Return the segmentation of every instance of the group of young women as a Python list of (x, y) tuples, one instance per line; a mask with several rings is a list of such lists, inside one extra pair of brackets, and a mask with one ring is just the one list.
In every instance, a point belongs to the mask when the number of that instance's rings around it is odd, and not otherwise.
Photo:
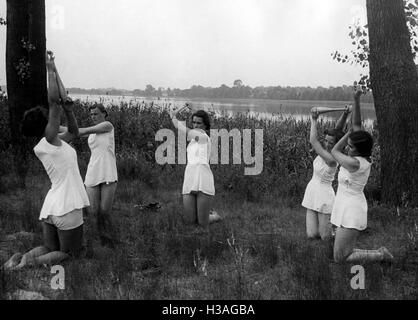
[[(355, 248), (359, 233), (367, 228), (367, 202), (363, 191), (370, 175), (373, 138), (367, 131), (363, 130), (361, 123), (360, 102), (362, 91), (358, 90), (354, 95), (354, 109), (346, 108), (333, 130), (325, 131), (325, 142), (323, 147), (317, 137), (317, 120), (320, 114), (317, 108), (312, 109), (311, 122), (310, 142), (318, 155), (314, 161), (313, 176), (306, 189), (302, 204), (307, 209), (306, 216), (306, 230), (308, 238), (320, 238), (324, 240), (332, 238), (332, 229), (331, 224), (336, 227), (334, 246), (334, 260), (338, 262), (377, 261), (392, 260), (393, 256), (385, 246), (377, 250), (363, 250)], [(337, 195), (335, 195), (332, 185), (338, 165), (339, 166)], [(348, 116), (352, 111), (351, 126), (346, 134), (342, 133)], [(343, 148), (347, 149), (345, 154)]]
[[(88, 239), (92, 242), (95, 235), (93, 225), (93, 220), (97, 221), (97, 228), (102, 244), (113, 244), (114, 238), (110, 228), (110, 213), (118, 179), (115, 156), (114, 131), (112, 124), (106, 120), (106, 110), (100, 105), (93, 105), (90, 109), (90, 115), (94, 126), (86, 128), (78, 128), (73, 108), (73, 103), (67, 94), (56, 67), (53, 52), (47, 52), (46, 63), (48, 79), (48, 100), (49, 108), (37, 107), (27, 111), (24, 115), (22, 123), (22, 133), (26, 136), (42, 138), (34, 148), (35, 154), (42, 163), (51, 181), (51, 187), (45, 198), (39, 218), (42, 222), (43, 245), (35, 248), (24, 254), (18, 253), (14, 254), (2, 267), (7, 270), (15, 270), (31, 265), (56, 264), (72, 256), (79, 257), (83, 244), (83, 227), (84, 223), (83, 208), (87, 209), (87, 225), (93, 227), (86, 234)], [(78, 165), (76, 152), (68, 143), (79, 136), (88, 136), (88, 143), (91, 150), (91, 155), (84, 183), (81, 177)], [(60, 126), (62, 110), (67, 122), (67, 127)]]
[[(101, 105), (93, 105), (90, 109), (91, 119), (94, 125), (87, 128), (78, 128), (71, 99), (67, 97), (66, 91), (57, 71), (52, 52), (48, 52), (47, 58), (49, 110), (43, 107), (37, 107), (26, 112), (22, 124), (22, 134), (42, 138), (33, 150), (46, 170), (51, 182), (51, 187), (44, 201), (39, 218), (42, 222), (44, 244), (24, 254), (16, 253), (2, 267), (13, 271), (29, 265), (55, 264), (72, 256), (79, 256), (83, 246), (83, 233), (89, 247), (98, 233), (102, 245), (114, 246), (118, 242), (110, 216), (118, 179), (115, 155), (114, 126), (108, 121), (106, 109)], [(334, 258), (335, 262), (366, 260), (383, 260), (394, 258), (385, 247), (375, 250), (354, 249), (359, 232), (367, 228), (367, 204), (363, 191), (370, 173), (373, 137), (361, 128), (360, 103), (361, 91), (356, 91), (354, 109), (346, 108), (337, 123), (335, 129), (325, 131), (325, 142), (323, 147), (318, 139), (317, 121), (321, 112), (313, 108), (311, 119), (310, 142), (318, 155), (315, 160), (312, 180), (308, 184), (302, 204), (306, 209), (306, 229), (308, 238), (332, 239), (331, 224), (335, 226)], [(187, 135), (187, 160), (182, 191), (186, 219), (207, 231), (209, 224), (220, 220), (221, 216), (210, 211), (215, 192), (214, 179), (209, 163), (211, 147), (209, 115), (203, 109), (192, 114), (192, 130), (176, 118), (179, 111), (172, 110), (170, 114), (174, 126)], [(83, 185), (78, 165), (76, 152), (68, 143), (76, 137), (88, 137), (91, 156)], [(338, 190), (335, 196), (332, 184), (339, 165)], [(343, 129), (352, 111), (351, 127), (345, 135)], [(83, 209), (87, 211), (87, 227), (83, 232)], [(67, 121), (67, 127), (60, 126), (62, 109)], [(347, 155), (342, 151), (348, 146)]]

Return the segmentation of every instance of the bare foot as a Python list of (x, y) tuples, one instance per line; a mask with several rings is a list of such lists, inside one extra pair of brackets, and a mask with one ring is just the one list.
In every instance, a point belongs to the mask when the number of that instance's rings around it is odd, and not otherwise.
[(27, 259), (27, 255), (25, 254), (24, 254), (21, 259), (19, 264), (18, 264), (11, 269), (14, 270), (20, 270), (26, 266), (28, 265)]
[(20, 263), (22, 258), (22, 254), (20, 253), (15, 253), (3, 266), (4, 270), (12, 270)]
[(209, 222), (210, 224), (213, 223), (217, 222), (223, 219), (222, 218), (216, 211), (211, 211), (209, 215)]
[(383, 256), (382, 260), (387, 261), (393, 261), (394, 259), (394, 257), (386, 247), (382, 247), (377, 250), (381, 252)]

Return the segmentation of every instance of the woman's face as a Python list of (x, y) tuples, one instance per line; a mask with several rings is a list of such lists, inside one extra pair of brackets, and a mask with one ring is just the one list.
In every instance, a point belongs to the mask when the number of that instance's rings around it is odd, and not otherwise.
[(326, 135), (324, 141), (325, 146), (326, 150), (331, 151), (334, 146), (336, 142), (336, 138), (334, 136)]
[(206, 127), (203, 121), (203, 118), (195, 116), (194, 116), (192, 120), (193, 129), (197, 129), (206, 130)]
[(357, 151), (350, 138), (349, 138), (347, 142), (347, 152), (349, 156), (355, 156), (357, 153)]
[(98, 109), (97, 107), (91, 110), (90, 111), (90, 116), (92, 120), (92, 121), (95, 125), (105, 121), (105, 114), (101, 112), (99, 108)]

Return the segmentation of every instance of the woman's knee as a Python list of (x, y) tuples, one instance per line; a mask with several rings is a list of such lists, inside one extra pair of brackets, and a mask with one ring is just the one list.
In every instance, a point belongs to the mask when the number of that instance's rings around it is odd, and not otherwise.
[(320, 238), (320, 235), (317, 224), (313, 223), (307, 223), (306, 228), (306, 234), (308, 239), (316, 239)]
[(59, 231), (60, 241), (60, 247), (59, 251), (75, 257), (79, 256), (80, 252), (82, 248), (83, 234), (83, 225), (80, 225), (80, 226), (74, 229), (68, 230), (63, 230)]
[(89, 204), (91, 205), (86, 208), (86, 212), (88, 216), (94, 216), (98, 214), (100, 208), (99, 206), (92, 203)]
[(57, 228), (49, 223), (43, 222), (42, 226), (43, 230), (43, 247), (50, 251), (51, 252), (59, 250), (60, 246)]
[(349, 255), (351, 254), (351, 250), (349, 250), (345, 248), (339, 248), (335, 249), (334, 247), (334, 261), (337, 263), (344, 263)]
[(107, 202), (104, 203), (102, 202), (99, 207), (97, 211), (98, 211), (99, 214), (105, 215), (110, 214), (111, 210), (112, 204)]
[(317, 232), (313, 230), (307, 230), (306, 234), (308, 239), (316, 239), (320, 238), (320, 234)]
[(339, 263), (343, 263), (345, 260), (345, 258), (342, 252), (340, 251), (334, 251), (334, 256), (333, 254), (334, 262)]
[(325, 226), (323, 227), (321, 227), (319, 231), (319, 235), (322, 240), (329, 240), (331, 237), (332, 232), (331, 227)]

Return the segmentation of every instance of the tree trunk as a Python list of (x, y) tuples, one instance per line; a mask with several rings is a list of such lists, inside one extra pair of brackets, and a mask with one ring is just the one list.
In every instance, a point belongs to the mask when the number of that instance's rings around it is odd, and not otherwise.
[(31, 76), (29, 80), (30, 96), (30, 107), (40, 105), (48, 107), (47, 88), (46, 59), (46, 39), (45, 28), (46, 30), (45, 21), (45, 0), (33, 0), (29, 2), (29, 29), (28, 31), (30, 43), (34, 45), (36, 49), (30, 53), (29, 60), (32, 70)]
[[(45, 63), (46, 40), (45, 35), (45, 5), (44, 0), (7, 0), (7, 29), (6, 52), (6, 68), (8, 99), (8, 103), (10, 118), (10, 122), (11, 144), (13, 148), (14, 156), (15, 172), (18, 179), (19, 186), (24, 187), (26, 174), (28, 169), (28, 153), (31, 152), (31, 146), (21, 133), (21, 122), (25, 111), (39, 105), (47, 106), (47, 89)], [(17, 67), (25, 64), (28, 63), (28, 68), (24, 70), (25, 74), (19, 74)], [(31, 49), (23, 45), (23, 41), (35, 47)]]
[(382, 200), (386, 203), (393, 205), (400, 205), (409, 200), (411, 205), (418, 204), (418, 78), (410, 45), (410, 36), (407, 28), (403, 0), (367, 0), (367, 5), (370, 51), (369, 60), (371, 85), (373, 93), (379, 133), (379, 142), (381, 149), (381, 170)]

